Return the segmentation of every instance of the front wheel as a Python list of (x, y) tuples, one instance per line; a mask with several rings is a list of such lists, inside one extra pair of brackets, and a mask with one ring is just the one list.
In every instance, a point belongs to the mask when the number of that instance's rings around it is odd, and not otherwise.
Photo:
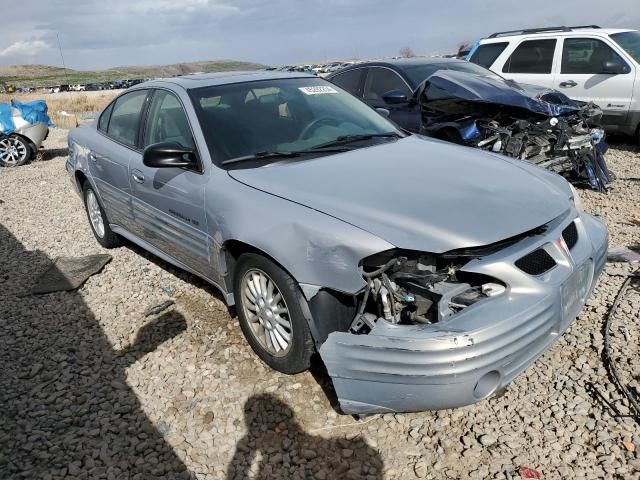
[(25, 139), (17, 135), (13, 134), (11, 135), (0, 138), (0, 166), (7, 167), (12, 167), (24, 165), (30, 161), (32, 156), (32, 149)]
[(314, 351), (314, 344), (301, 305), (305, 300), (295, 280), (281, 268), (265, 257), (252, 253), (241, 255), (237, 263), (234, 279), (234, 292), (241, 329), (254, 352), (270, 367), (283, 373), (291, 374), (300, 372), (309, 368), (311, 355)]

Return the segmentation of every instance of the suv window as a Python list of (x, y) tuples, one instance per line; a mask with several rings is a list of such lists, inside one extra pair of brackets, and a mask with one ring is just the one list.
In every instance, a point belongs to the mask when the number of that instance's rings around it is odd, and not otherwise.
[(497, 43), (480, 44), (469, 60), (470, 61), (489, 69), (499, 55), (503, 52), (508, 45), (508, 42), (501, 42)]
[(624, 65), (626, 64), (617, 53), (609, 46), (601, 40), (590, 38), (566, 38), (564, 41), (562, 57), (561, 70), (561, 74), (598, 74), (603, 72), (603, 62), (612, 60), (619, 62)]
[(410, 98), (412, 94), (407, 85), (398, 74), (393, 71), (386, 68), (376, 67), (370, 67), (365, 84), (364, 93), (364, 99), (369, 101), (382, 99), (383, 95), (391, 91), (402, 91)]
[(109, 122), (110, 116), (114, 106), (114, 102), (110, 103), (101, 115), (98, 122), (98, 129), (103, 132), (106, 133)]
[(357, 69), (351, 70), (337, 75), (331, 79), (332, 83), (336, 84), (336, 85), (352, 94), (360, 97), (361, 95), (360, 87), (361, 81), (362, 76), (365, 71), (365, 68), (359, 68)]
[(181, 103), (176, 96), (169, 92), (162, 90), (156, 90), (153, 96), (144, 133), (143, 147), (160, 142), (175, 142), (184, 147), (195, 149), (195, 144), (187, 117), (183, 107)]
[(553, 59), (556, 43), (556, 39), (542, 39), (540, 40), (528, 40), (521, 43), (515, 50), (505, 64), (503, 68), (503, 73), (549, 74), (552, 70)]
[(113, 108), (108, 126), (107, 135), (119, 142), (131, 147), (135, 146), (137, 138), (141, 115), (148, 90), (136, 90), (136, 91), (124, 94), (116, 100)]

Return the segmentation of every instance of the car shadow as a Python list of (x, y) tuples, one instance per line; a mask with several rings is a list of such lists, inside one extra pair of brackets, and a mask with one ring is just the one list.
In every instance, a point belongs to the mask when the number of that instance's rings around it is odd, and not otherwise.
[(63, 478), (90, 479), (94, 478), (141, 479), (157, 478), (184, 479), (194, 478), (142, 409), (136, 394), (127, 383), (126, 369), (165, 341), (183, 332), (187, 326), (183, 315), (172, 310), (154, 318), (138, 331), (132, 344), (123, 350), (116, 351), (101, 326), (100, 320), (88, 307), (80, 293), (75, 291), (35, 295), (29, 293), (39, 274), (50, 266), (52, 260), (41, 251), (25, 249), (9, 230), (0, 224), (0, 406), (0, 478), (58, 479)]
[(298, 423), (290, 406), (272, 394), (258, 394), (249, 398), (244, 405), (245, 423), (247, 433), (237, 444), (233, 458), (227, 468), (227, 480), (281, 478), (368, 479), (373, 480), (382, 478), (383, 460), (378, 452), (358, 437), (352, 439), (340, 438), (327, 438), (312, 435), (304, 431)]
[(34, 161), (48, 161), (58, 157), (65, 157), (69, 155), (69, 151), (67, 147), (61, 148), (43, 149), (37, 152), (35, 156)]

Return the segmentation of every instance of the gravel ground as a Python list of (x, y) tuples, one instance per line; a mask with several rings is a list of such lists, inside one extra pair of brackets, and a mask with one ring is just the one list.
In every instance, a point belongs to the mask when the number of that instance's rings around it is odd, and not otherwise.
[[(640, 428), (630, 420), (616, 421), (593, 399), (585, 386), (592, 381), (611, 401), (622, 402), (608, 380), (602, 361), (604, 318), (631, 265), (609, 263), (589, 303), (569, 331), (530, 368), (513, 382), (503, 395), (466, 408), (445, 411), (373, 416), (360, 420), (336, 413), (327, 379), (321, 370), (289, 377), (267, 369), (251, 351), (217, 293), (207, 285), (130, 245), (109, 252), (114, 259), (78, 291), (35, 296), (26, 293), (55, 256), (105, 253), (93, 238), (82, 205), (64, 171), (66, 130), (52, 130), (43, 160), (21, 168), (0, 170), (0, 479), (280, 478), (302, 479), (521, 478), (527, 466), (548, 478), (640, 478), (640, 455), (626, 450), (633, 443), (640, 449)], [(608, 222), (611, 246), (640, 244), (640, 228), (627, 220), (640, 214), (640, 154), (635, 147), (617, 145), (607, 158), (618, 179), (607, 195), (581, 190), (584, 206)], [(613, 322), (613, 350), (625, 381), (639, 386), (640, 333), (638, 327), (640, 292), (632, 289)], [(177, 303), (160, 314), (144, 317), (144, 310), (171, 298)]]

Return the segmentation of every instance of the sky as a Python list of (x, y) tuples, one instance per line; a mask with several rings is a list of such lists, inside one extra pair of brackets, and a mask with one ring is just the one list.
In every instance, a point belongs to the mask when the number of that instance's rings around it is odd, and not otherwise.
[(532, 0), (525, 2), (514, 0), (455, 1), (425, 0), (67, 0), (21, 0), (13, 3), (11, 19), (5, 17), (0, 30), (0, 65), (34, 63), (61, 66), (57, 35), (60, 40), (66, 66), (77, 69), (99, 69), (125, 65), (167, 64), (203, 60), (235, 59), (274, 65), (354, 58), (371, 58), (397, 55), (401, 48), (410, 47), (417, 55), (454, 52), (459, 44), (477, 39), (496, 31), (539, 26), (597, 24), (604, 27), (622, 27), (640, 29), (640, 11), (637, 0)]

